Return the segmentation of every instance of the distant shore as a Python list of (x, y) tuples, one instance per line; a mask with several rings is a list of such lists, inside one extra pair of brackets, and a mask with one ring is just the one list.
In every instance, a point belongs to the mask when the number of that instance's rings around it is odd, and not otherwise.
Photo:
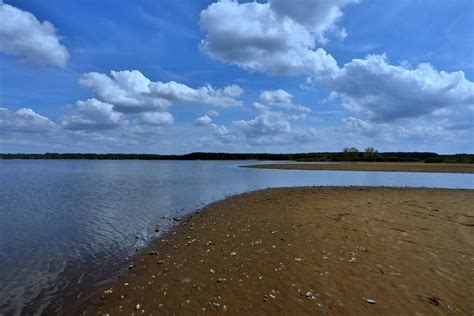
[(275, 164), (244, 165), (240, 167), (250, 168), (273, 169), (304, 170), (317, 170), (340, 171), (366, 171), (389, 172), (412, 172), (457, 173), (474, 173), (474, 164), (461, 164), (439, 163), (435, 164), (427, 163), (394, 163), (372, 162), (349, 162), (345, 163), (313, 163), (295, 164), (293, 163)]
[(74, 313), (96, 314), (197, 314), (225, 312), (231, 314), (416, 314), (470, 314), (474, 311), (472, 265), (474, 258), (474, 190), (376, 188), (315, 188), (268, 189), (239, 195), (211, 205), (200, 212), (184, 218), (177, 227), (158, 240), (153, 248), (134, 257), (129, 266), (119, 277), (104, 284), (100, 290), (81, 302), (70, 302)]
[(236, 153), (214, 152), (195, 152), (187, 154), (161, 154), (127, 153), (46, 153), (42, 154), (34, 153), (0, 153), (0, 160), (19, 159), (24, 159), (41, 160), (45, 159), (62, 160), (171, 160), (238, 160), (279, 161), (306, 161), (343, 162), (347, 161), (358, 162), (397, 162), (452, 163), (469, 163), (474, 164), (474, 154), (452, 154), (442, 155), (432, 152), (375, 152), (369, 155), (364, 152), (356, 152), (318, 152), (296, 153)]

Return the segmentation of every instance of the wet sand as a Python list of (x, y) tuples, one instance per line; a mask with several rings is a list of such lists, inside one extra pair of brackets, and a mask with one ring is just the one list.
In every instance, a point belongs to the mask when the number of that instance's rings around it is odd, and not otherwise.
[(347, 315), (384, 314), (439, 315), (454, 314), (465, 315), (474, 313), (474, 190), (466, 190), (360, 188), (314, 188), (269, 189), (240, 195), (211, 205), (205, 209), (182, 220), (178, 226), (156, 242), (153, 248), (136, 256), (120, 276), (108, 282), (83, 302), (71, 302), (73, 313), (83, 312), (89, 315), (106, 314), (114, 315), (199, 314), (227, 313), (232, 314)]
[(363, 162), (359, 163), (355, 162), (341, 163), (325, 163), (283, 164), (272, 164), (250, 165), (245, 165), (240, 167), (253, 168), (276, 169), (307, 170), (321, 170), (344, 171), (369, 171), (392, 172), (428, 172), (451, 173), (474, 173), (474, 164), (448, 164), (416, 163), (373, 163)]

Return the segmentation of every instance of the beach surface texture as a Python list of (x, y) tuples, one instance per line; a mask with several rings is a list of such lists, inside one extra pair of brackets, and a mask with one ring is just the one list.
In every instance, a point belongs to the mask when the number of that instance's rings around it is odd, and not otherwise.
[(114, 315), (203, 314), (260, 315), (264, 314), (351, 315), (442, 315), (449, 314), (472, 315), (474, 308), (474, 190), (413, 189), (391, 188), (330, 188), (314, 187), (270, 189), (243, 194), (213, 204), (200, 211), (181, 220), (180, 224), (157, 241), (152, 248), (134, 257), (121, 275), (107, 282), (82, 302), (74, 302), (75, 313), (83, 312), (89, 315), (107, 314)]
[(273, 164), (245, 165), (240, 167), (253, 168), (276, 169), (303, 170), (317, 170), (340, 171), (368, 171), (391, 172), (413, 172), (458, 173), (474, 173), (474, 164), (452, 164), (442, 163), (438, 164), (426, 163), (393, 163), (371, 162), (345, 162), (341, 163), (302, 163), (298, 164), (292, 163), (279, 164), (281, 163)]

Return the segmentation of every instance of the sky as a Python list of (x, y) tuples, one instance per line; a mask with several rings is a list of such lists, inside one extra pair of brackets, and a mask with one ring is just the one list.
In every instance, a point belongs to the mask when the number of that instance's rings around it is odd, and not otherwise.
[(0, 152), (25, 153), (60, 152), (133, 153), (180, 154), (197, 151), (228, 152), (306, 152), (339, 151), (346, 147), (373, 147), (380, 151), (428, 151), (442, 153), (473, 153), (474, 142), (474, 1), (470, 0), (270, 0), (266, 1), (168, 0), (84, 0), (80, 1), (44, 0), (0, 0)]

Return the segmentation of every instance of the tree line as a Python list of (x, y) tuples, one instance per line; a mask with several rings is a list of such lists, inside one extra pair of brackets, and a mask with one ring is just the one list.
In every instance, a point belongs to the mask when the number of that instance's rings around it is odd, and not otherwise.
[(466, 154), (441, 155), (431, 152), (379, 152), (375, 149), (371, 147), (367, 147), (363, 152), (354, 147), (346, 147), (340, 152), (287, 153), (278, 154), (270, 153), (233, 153), (197, 152), (181, 155), (138, 154), (112, 153), (105, 154), (89, 153), (49, 153), (39, 154), (17, 153), (8, 153), (0, 154), (0, 159), (66, 159), (111, 160), (269, 160), (317, 162), (365, 161), (374, 162), (415, 162), (438, 163), (474, 163), (474, 154)]

